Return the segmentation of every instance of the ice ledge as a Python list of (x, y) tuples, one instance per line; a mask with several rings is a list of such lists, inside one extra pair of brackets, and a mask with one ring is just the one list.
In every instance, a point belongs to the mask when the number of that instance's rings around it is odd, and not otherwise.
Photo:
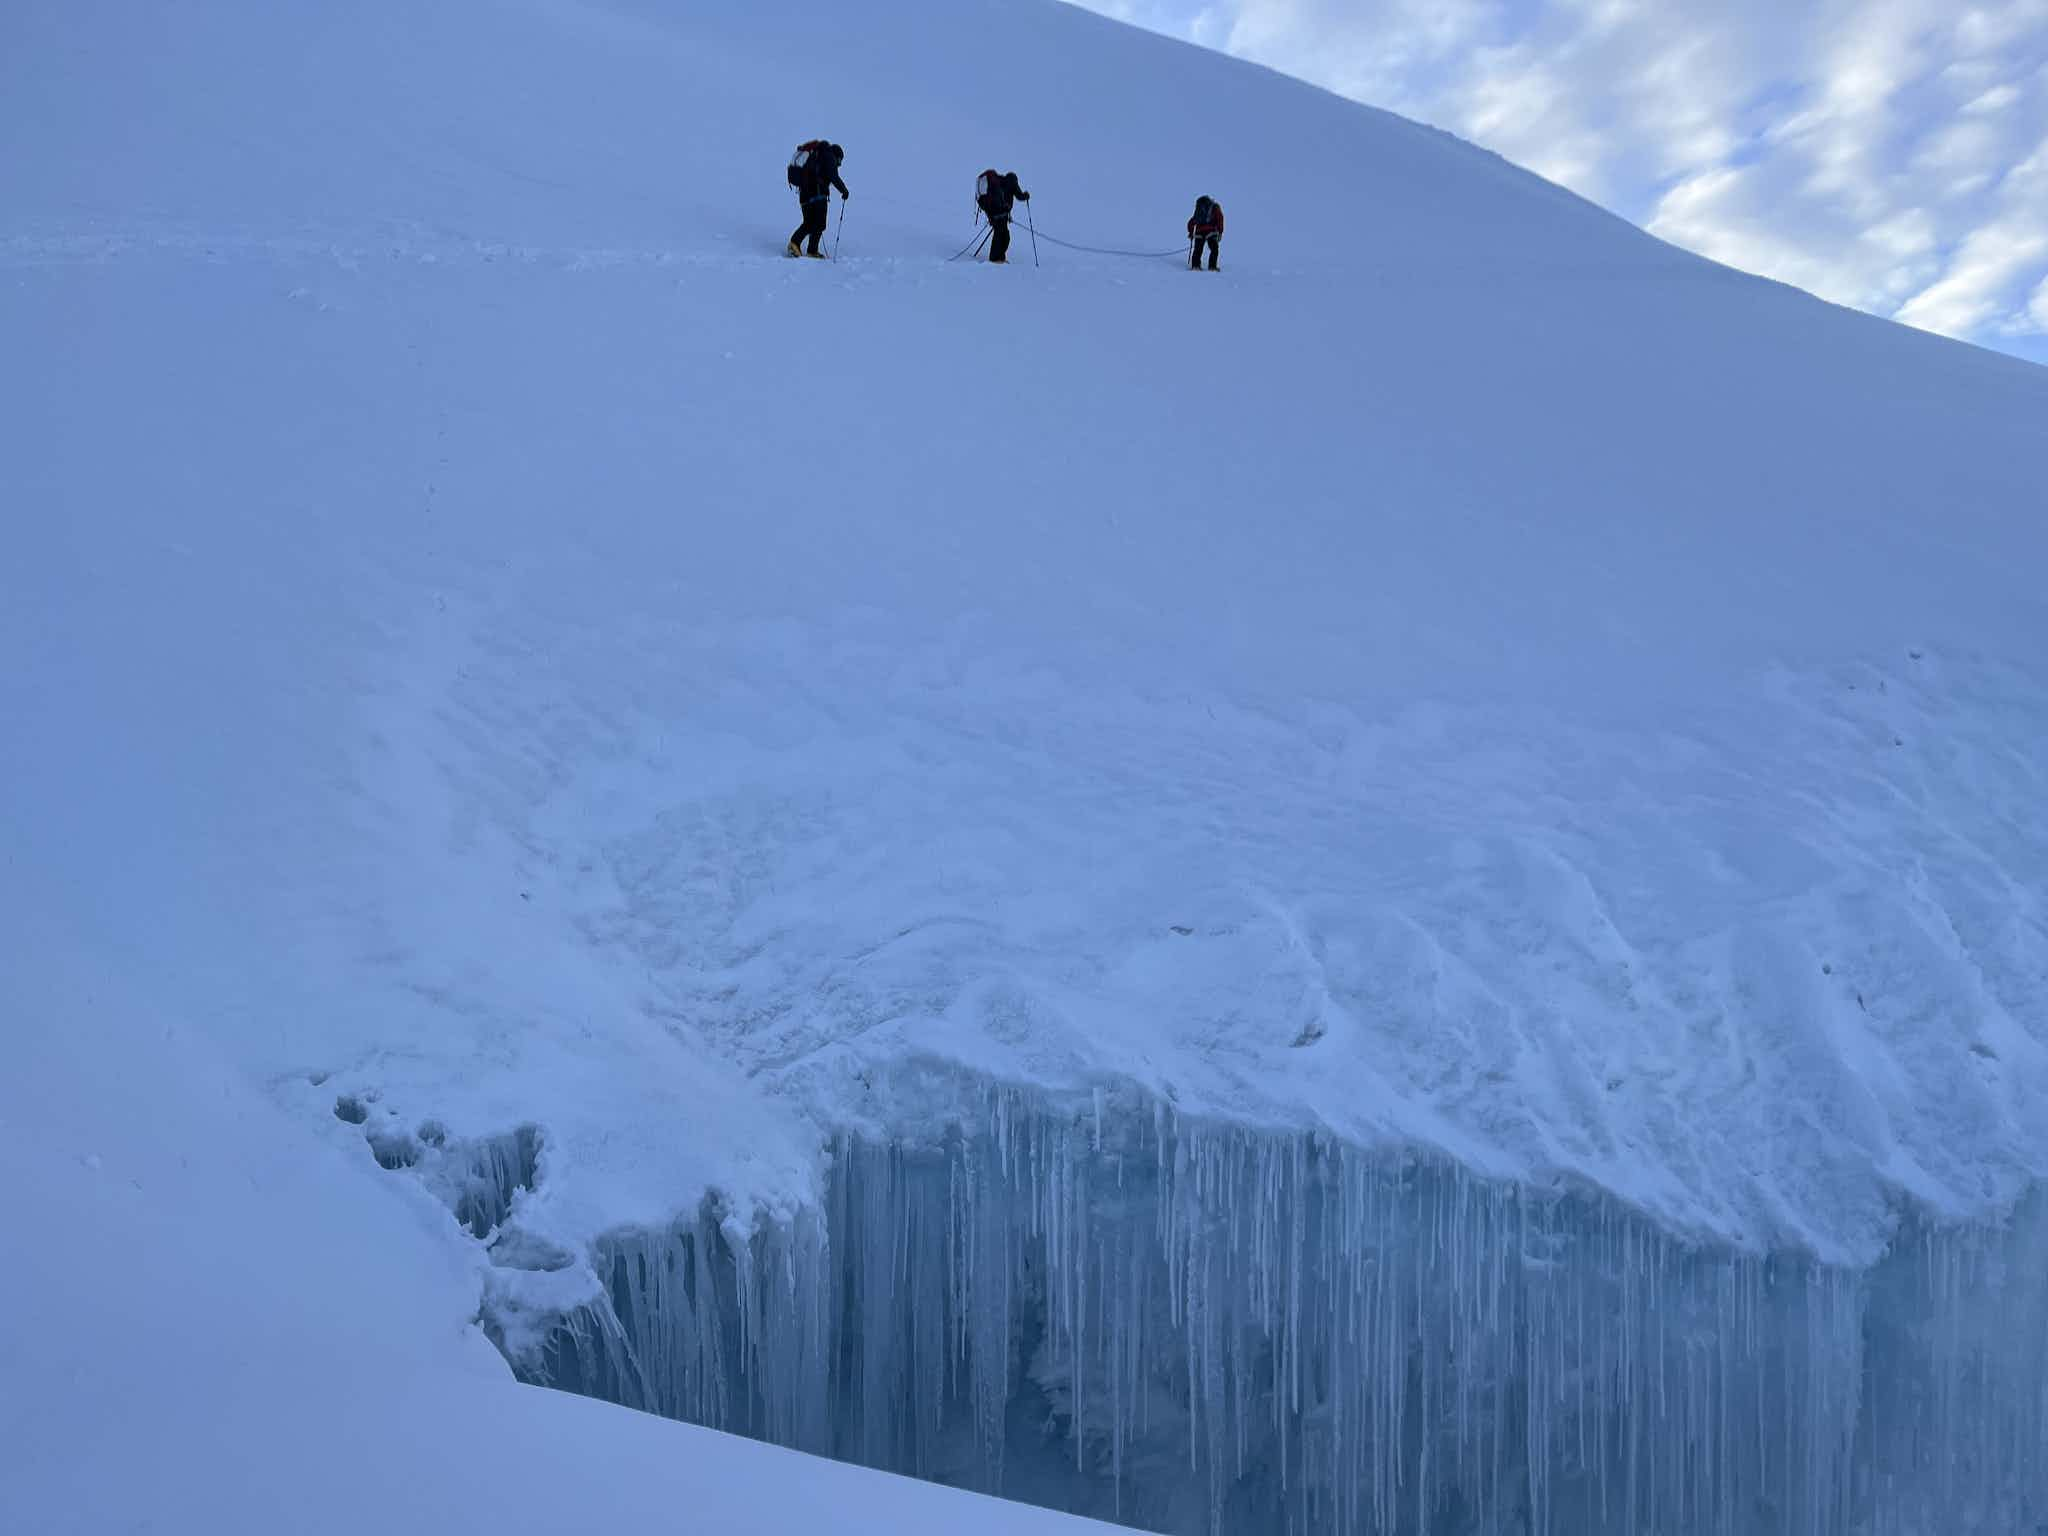
[[(524, 1378), (821, 1453), (1163, 1530), (1788, 1533), (2012, 1532), (2048, 1516), (2048, 1210), (2030, 1197), (2002, 1225), (1940, 1226), (1907, 1214), (1880, 1260), (1857, 1268), (1675, 1235), (1602, 1193), (1486, 1179), (1442, 1158), (1363, 1151), (1319, 1133), (1200, 1123), (1131, 1093), (1074, 1102), (988, 1088), (950, 1122), (891, 1142), (849, 1134), (831, 1144), (822, 1205), (770, 1220), (714, 1194), (669, 1227), (611, 1232), (574, 1271), (494, 1267), (485, 1322)], [(519, 1231), (516, 1201), (491, 1242)]]

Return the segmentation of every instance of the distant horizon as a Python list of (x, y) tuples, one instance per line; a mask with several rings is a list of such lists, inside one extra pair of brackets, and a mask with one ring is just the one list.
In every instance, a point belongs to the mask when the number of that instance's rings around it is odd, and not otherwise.
[(2002, 0), (1994, 6), (1939, 0), (1814, 0), (1793, 10), (1769, 0), (1735, 0), (1707, 18), (1668, 0), (1068, 0), (1080, 7), (1287, 73), (1348, 98), (1436, 126), (1503, 155), (1679, 247), (1881, 317), (2048, 366), (2048, 0)]

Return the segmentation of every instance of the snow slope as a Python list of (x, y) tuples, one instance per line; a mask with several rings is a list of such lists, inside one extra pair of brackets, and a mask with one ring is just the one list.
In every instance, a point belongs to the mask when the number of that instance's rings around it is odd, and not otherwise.
[(559, 1394), (518, 1387), (472, 1324), (480, 1279), (438, 1204), (363, 1176), (353, 1138), (311, 1139), (185, 1021), (135, 997), (103, 962), (32, 919), (11, 929), (40, 962), (14, 971), (8, 997), (12, 1071), (0, 1084), (0, 1156), (4, 1156), (9, 1241), (0, 1274), (0, 1472), (0, 1524), (18, 1533), (184, 1532), (541, 1531), (668, 1526), (685, 1510), (694, 1528), (766, 1536), (825, 1530), (903, 1534), (978, 1529), (1029, 1536), (1103, 1529), (1077, 1520), (837, 1464)]
[[(146, 7), (17, 0), (0, 29), (0, 225), (0, 447), (10, 551), (1, 579), (0, 915), (25, 941), (6, 1004), (28, 1038), (64, 1027), (27, 1002), (54, 948), (148, 1000), (102, 1025), (108, 1047), (169, 1017), (305, 1134), (357, 1153), (333, 1200), (395, 1189), (332, 1111), (351, 1096), (400, 1162), (428, 1120), (463, 1146), (533, 1124), (546, 1142), (518, 1229), (564, 1255), (718, 1198), (737, 1230), (817, 1205), (835, 1131), (918, 1139), (978, 1114), (991, 1079), (1060, 1106), (1131, 1094), (1195, 1124), (1299, 1132), (1615, 1202), (1677, 1237), (1870, 1266), (1900, 1222), (1999, 1223), (2048, 1166), (2043, 641), (2042, 371), (1845, 312), (1684, 255), (1469, 146), (1256, 70), (1045, 3), (909, 0), (870, 5), (451, 0), (430, 7), (196, 0)], [(1199, 191), (1230, 208), (1223, 275), (1052, 247), (1004, 272), (959, 262), (975, 170), (1015, 164), (1044, 233), (1081, 245), (1166, 249)], [(838, 265), (783, 264), (788, 145), (819, 132), (846, 143), (852, 199)], [(61, 1097), (20, 1084), (8, 1133), (61, 1159), (93, 1151)], [(425, 1245), (420, 1308), (461, 1323), (476, 1297), (433, 1267), (464, 1261)], [(216, 1115), (163, 1103), (157, 1147), (219, 1134)]]

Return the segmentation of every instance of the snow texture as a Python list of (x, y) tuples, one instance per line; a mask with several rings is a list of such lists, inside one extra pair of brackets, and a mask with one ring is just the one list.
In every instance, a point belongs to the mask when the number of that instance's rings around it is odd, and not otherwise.
[[(867, 1461), (1184, 1530), (1268, 1517), (1303, 1530), (2009, 1531), (2045, 1517), (2038, 1184), (2048, 1163), (2047, 674), (2046, 372), (1830, 307), (1673, 250), (1492, 155), (1258, 70), (1038, 0), (444, 0), (437, 5), (13, 0), (1, 28), (0, 209), (0, 804), (0, 920), (10, 934), (0, 1132), (51, 1181), (1, 1190), (9, 1373), (80, 1440), (101, 1423), (108, 1343), (85, 1375), (27, 1319), (120, 1316), (149, 1385), (120, 1426), (178, 1420), (161, 1476), (205, 1479), (256, 1415), (228, 1384), (177, 1410), (208, 1370), (188, 1331), (249, 1355), (249, 1391), (300, 1401), (355, 1341), (358, 1384), (415, 1359), (425, 1402), (586, 1443), (626, 1418), (509, 1387), (480, 1327), (527, 1373)], [(1019, 241), (1008, 271), (961, 262), (975, 173), (1018, 168), (1042, 233), (1080, 246), (1167, 248), (1201, 192), (1232, 212), (1220, 274)], [(848, 146), (840, 261), (787, 263), (789, 147), (821, 132)], [(55, 1511), (65, 1439), (32, 1423), (0, 1451)], [(165, 1190), (149, 1218), (75, 1173), (91, 1157)], [(303, 1293), (238, 1320), (253, 1275)], [(687, 1259), (732, 1298), (704, 1313), (679, 1276)], [(419, 1455), (379, 1430), (394, 1481)]]

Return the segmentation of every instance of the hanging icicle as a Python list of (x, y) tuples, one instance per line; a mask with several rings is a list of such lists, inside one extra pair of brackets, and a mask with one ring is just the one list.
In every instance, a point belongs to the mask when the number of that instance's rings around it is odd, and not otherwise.
[(563, 1319), (537, 1354), (516, 1362), (530, 1378), (809, 1450), (1168, 1531), (1274, 1530), (1289, 1533), (1808, 1536), (2009, 1530), (2048, 1509), (2048, 1300), (2037, 1267), (2001, 1263), (2001, 1233), (1913, 1230), (1868, 1274), (1684, 1243), (1606, 1200), (1480, 1180), (1452, 1165), (1374, 1155), (1315, 1136), (1193, 1124), (1098, 1099), (1071, 1117), (995, 1092), (972, 1126), (927, 1149), (841, 1142), (822, 1216), (760, 1226), (738, 1246), (712, 1206), (672, 1230), (614, 1235), (596, 1256), (605, 1297)]

